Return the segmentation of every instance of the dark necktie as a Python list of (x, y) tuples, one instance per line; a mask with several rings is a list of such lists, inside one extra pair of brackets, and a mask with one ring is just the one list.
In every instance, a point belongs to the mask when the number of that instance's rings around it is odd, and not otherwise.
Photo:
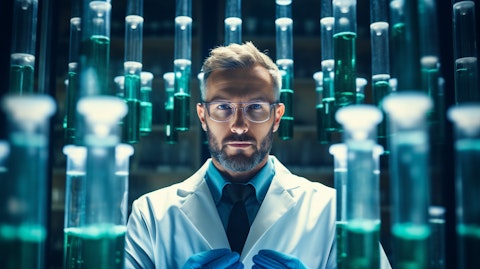
[(250, 226), (246, 209), (245, 204), (246, 199), (250, 196), (253, 191), (253, 187), (251, 185), (233, 184), (228, 184), (224, 190), (224, 194), (225, 200), (233, 205), (228, 222), (227, 229), (227, 235), (232, 251), (237, 251), (235, 252), (241, 253), (243, 249), (245, 241), (249, 232)]

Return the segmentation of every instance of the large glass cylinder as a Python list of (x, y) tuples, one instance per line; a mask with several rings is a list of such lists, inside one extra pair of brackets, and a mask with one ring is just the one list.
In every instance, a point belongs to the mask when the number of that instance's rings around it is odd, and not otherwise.
[(334, 79), (335, 97), (335, 104), (337, 108), (343, 107), (356, 103), (356, 39), (357, 35), (356, 31), (357, 27), (356, 16), (356, 0), (333, 0), (332, 3), (334, 19), (333, 38), (334, 45), (335, 75)]
[(376, 147), (376, 127), (383, 117), (380, 110), (374, 106), (368, 105), (353, 105), (337, 110), (336, 119), (343, 126), (344, 134), (344, 142), (347, 148), (347, 155), (346, 160), (347, 168), (345, 201), (345, 232), (344, 249), (345, 255), (339, 267), (343, 268), (380, 268), (380, 249), (379, 245), (380, 233), (380, 200), (378, 170), (378, 155), (375, 151)]
[(140, 134), (145, 136), (150, 134), (152, 130), (152, 118), (153, 114), (152, 107), (153, 109), (152, 98), (152, 84), (154, 76), (152, 72), (142, 71), (141, 74), (141, 78), (140, 101)]
[(192, 5), (191, 0), (176, 0), (175, 33), (174, 64), (175, 81), (174, 84), (175, 89), (174, 98), (174, 128), (178, 131), (188, 131), (190, 123), (190, 101), (191, 97), (190, 88), (191, 64), (191, 46), (192, 24)]
[(227, 45), (234, 43), (240, 44), (242, 41), (242, 29), (241, 6), (241, 0), (226, 0), (225, 9), (225, 18), (224, 22), (225, 30), (225, 40), (224, 44)]
[(294, 71), (293, 66), (294, 62), (293, 57), (293, 22), (291, 14), (291, 6), (292, 0), (276, 0), (276, 18), (275, 22), (276, 30), (276, 63), (280, 71), (282, 78), (282, 85), (280, 91), (280, 102), (284, 103), (285, 107), (285, 112), (281, 119), (280, 126), (278, 132), (279, 137), (283, 140), (287, 140), (293, 138), (293, 124), (294, 120), (293, 109), (293, 92), (294, 94), (293, 83)]
[(389, 118), (389, 145), (391, 150), (390, 157), (391, 213), (391, 229), (394, 260), (393, 268), (400, 268), (404, 264), (411, 264), (412, 268), (428, 268), (429, 260), (428, 256), (430, 231), (428, 211), (430, 201), (429, 166), (429, 135), (426, 118), (428, 112), (432, 106), (432, 102), (426, 93), (405, 91), (387, 96), (383, 102), (383, 108)]
[(20, 1), (14, 1), (13, 18), (12, 45), (10, 63), (10, 93), (23, 94), (34, 93), (34, 77), (35, 55), (37, 24), (38, 8), (38, 0), (24, 1)]
[(78, 113), (85, 118), (86, 129), (83, 143), (87, 150), (85, 171), (85, 194), (84, 199), (85, 216), (84, 221), (74, 234), (69, 235), (71, 241), (78, 241), (81, 247), (83, 262), (83, 268), (123, 268), (124, 262), (124, 239), (126, 228), (122, 206), (123, 193), (119, 193), (119, 184), (123, 184), (116, 175), (116, 147), (119, 143), (120, 137), (118, 122), (127, 112), (127, 107), (124, 101), (116, 97), (98, 96), (96, 97), (85, 97), (80, 100), (77, 107)]
[(480, 268), (480, 261), (478, 258), (478, 249), (480, 249), (480, 204), (477, 202), (480, 191), (480, 183), (477, 170), (480, 166), (480, 103), (463, 103), (449, 109), (448, 114), (449, 119), (453, 122), (455, 134), (454, 142), (455, 154), (456, 207), (457, 219), (456, 227), (458, 242), (458, 269), (475, 268)]
[(2, 184), (0, 190), (0, 248), (2, 255), (0, 262), (0, 268), (11, 269), (44, 268), (46, 239), (48, 231), (47, 220), (49, 206), (47, 202), (48, 183), (47, 170), (49, 147), (49, 141), (50, 117), (54, 114), (56, 107), (54, 100), (49, 96), (43, 95), (6, 96), (2, 102), (2, 107), (5, 112), (8, 122), (7, 135), (8, 133), (9, 153), (6, 178), (2, 176)]
[(166, 142), (170, 144), (175, 144), (178, 140), (178, 133), (174, 127), (174, 94), (175, 90), (174, 86), (175, 80), (175, 72), (167, 72), (163, 74), (164, 88), (165, 92), (164, 93), (165, 100), (164, 104), (166, 116), (164, 130)]

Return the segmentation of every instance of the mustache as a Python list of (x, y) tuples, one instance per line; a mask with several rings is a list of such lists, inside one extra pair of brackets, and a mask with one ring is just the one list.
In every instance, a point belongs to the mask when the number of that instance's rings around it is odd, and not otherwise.
[(245, 134), (233, 134), (227, 137), (223, 140), (224, 143), (231, 142), (240, 141), (244, 142), (246, 141), (250, 141), (254, 142), (255, 140), (251, 137)]

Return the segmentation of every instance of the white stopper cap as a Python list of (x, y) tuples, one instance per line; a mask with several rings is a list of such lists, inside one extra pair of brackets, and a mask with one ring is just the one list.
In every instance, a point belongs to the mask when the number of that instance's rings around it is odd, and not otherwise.
[(29, 95), (14, 95), (6, 96), (3, 101), (2, 106), (4, 110), (9, 116), (13, 120), (17, 122), (41, 123), (54, 114), (56, 110), (56, 104), (54, 100), (51, 96), (42, 94), (33, 94)]
[(450, 108), (447, 112), (448, 118), (455, 124), (456, 128), (459, 128), (467, 132), (472, 131), (478, 130), (480, 127), (480, 103), (466, 103), (462, 104), (459, 104), (455, 106)]
[(433, 105), (431, 100), (429, 96), (422, 92), (410, 92), (407, 91), (403, 92), (399, 92), (393, 93), (385, 97), (382, 102), (383, 108), (390, 118), (394, 121), (402, 126), (407, 127), (417, 125), (418, 122), (426, 117), (427, 112), (431, 109)]

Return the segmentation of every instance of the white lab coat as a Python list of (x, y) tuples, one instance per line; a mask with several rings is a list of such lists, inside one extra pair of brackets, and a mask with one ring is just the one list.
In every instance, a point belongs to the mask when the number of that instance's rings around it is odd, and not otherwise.
[[(204, 177), (210, 161), (209, 159), (194, 175), (182, 182), (144, 195), (133, 203), (132, 212), (128, 222), (126, 241), (126, 268), (148, 268), (167, 269), (181, 268), (190, 256), (196, 253), (216, 248), (229, 248), (228, 239)], [(336, 268), (335, 217), (335, 190), (292, 174), (272, 155), (276, 172), (265, 198), (250, 229), (241, 257), (246, 269), (253, 266), (252, 258), (261, 249), (272, 249), (299, 258), (308, 268)], [(386, 268), (391, 268), (382, 250), (382, 259), (386, 260)]]

